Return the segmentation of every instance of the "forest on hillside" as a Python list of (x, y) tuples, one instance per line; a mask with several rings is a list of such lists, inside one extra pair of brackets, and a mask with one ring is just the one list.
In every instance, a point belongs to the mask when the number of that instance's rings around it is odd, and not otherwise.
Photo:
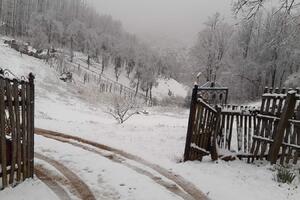
[(264, 87), (280, 88), (285, 87), (291, 87), (295, 88), (300, 86), (300, 26), (299, 12), (297, 9), (297, 2), (283, 0), (277, 1), (279, 6), (275, 8), (271, 8), (263, 7), (267, 1), (245, 0), (239, 0), (234, 4), (233, 9), (238, 18), (236, 23), (232, 26), (222, 19), (222, 15), (218, 13), (210, 17), (205, 24), (206, 28), (199, 33), (197, 41), (191, 50), (191, 55), (194, 65), (194, 70), (199, 69), (203, 74), (202, 79), (209, 81), (216, 81), (225, 86), (229, 86), (231, 100), (240, 101), (252, 101), (257, 99), (261, 96)]
[(188, 51), (171, 49), (161, 51), (152, 48), (141, 41), (134, 35), (128, 33), (119, 21), (114, 20), (111, 16), (99, 14), (83, 0), (0, 0), (0, 24), (2, 33), (29, 42), (35, 49), (45, 49), (58, 48), (67, 50), (71, 63), (75, 50), (87, 54), (87, 62), (94, 61), (102, 64), (102, 73), (111, 63), (114, 68), (116, 81), (118, 81), (121, 71), (126, 72), (127, 77), (131, 79), (132, 87), (150, 94), (153, 87), (157, 86), (157, 81), (159, 77), (173, 78), (191, 86), (196, 79), (196, 75), (201, 71), (200, 84), (210, 81), (217, 82), (230, 88), (230, 100), (235, 101), (252, 101), (259, 98), (265, 86), (274, 87), (297, 87), (300, 82), (300, 44), (299, 13), (296, 8), (297, 4), (293, 1), (279, 0), (279, 8), (261, 9), (266, 1), (248, 0), (236, 0), (233, 6), (234, 13), (237, 17), (234, 24), (225, 21), (221, 13), (217, 13), (210, 17), (205, 24), (205, 28), (199, 32), (198, 37), (193, 46)]

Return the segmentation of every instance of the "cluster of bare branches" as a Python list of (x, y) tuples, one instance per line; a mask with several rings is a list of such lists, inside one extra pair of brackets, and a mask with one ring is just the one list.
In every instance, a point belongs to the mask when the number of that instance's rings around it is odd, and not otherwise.
[(116, 119), (118, 123), (122, 124), (126, 121), (131, 117), (136, 114), (138, 114), (140, 109), (141, 109), (141, 106), (138, 101), (134, 98), (126, 98), (118, 96), (113, 96), (113, 99), (110, 105), (108, 107), (107, 105), (107, 109), (106, 113), (107, 113), (114, 117), (114, 119)]
[[(234, 4), (233, 9), (236, 15), (242, 12), (245, 13), (246, 13), (246, 18), (250, 19), (255, 16), (256, 16), (259, 11), (263, 8), (267, 1), (268, 0), (237, 0)], [(296, 0), (279, 0), (279, 6), (277, 10), (277, 12), (283, 12), (287, 14), (290, 14), (292, 10), (300, 5), (300, 2), (296, 2)]]

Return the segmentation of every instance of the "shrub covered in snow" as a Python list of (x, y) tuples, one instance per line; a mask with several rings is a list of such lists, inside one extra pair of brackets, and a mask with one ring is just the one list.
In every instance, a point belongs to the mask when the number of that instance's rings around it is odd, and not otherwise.
[(136, 99), (128, 98), (117, 96), (113, 96), (113, 99), (111, 103), (107, 108), (106, 114), (107, 113), (114, 117), (117, 121), (117, 122), (121, 124), (128, 120), (128, 119), (134, 115), (139, 113), (139, 110), (141, 110), (141, 106), (137, 101)]

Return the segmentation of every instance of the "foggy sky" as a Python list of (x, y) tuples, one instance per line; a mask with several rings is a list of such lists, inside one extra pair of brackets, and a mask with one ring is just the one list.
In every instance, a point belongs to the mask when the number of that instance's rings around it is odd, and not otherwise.
[(229, 21), (232, 15), (231, 8), (231, 4), (232, 0), (89, 0), (97, 11), (101, 14), (109, 14), (113, 16), (113, 18), (121, 21), (126, 31), (136, 34), (141, 38), (149, 41), (160, 42), (170, 42), (175, 41), (185, 45), (190, 45), (196, 38), (197, 33), (203, 28), (203, 24), (207, 19), (210, 16), (219, 11)]

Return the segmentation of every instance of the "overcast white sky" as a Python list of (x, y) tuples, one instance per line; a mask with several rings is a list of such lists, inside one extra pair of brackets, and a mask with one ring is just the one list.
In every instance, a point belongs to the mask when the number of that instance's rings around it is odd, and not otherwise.
[(116, 19), (121, 21), (126, 30), (135, 34), (144, 39), (153, 40), (164, 42), (169, 41), (177, 41), (184, 44), (190, 45), (196, 37), (198, 31), (200, 31), (208, 17), (217, 12), (219, 12), (226, 18), (232, 18), (231, 6), (232, 0), (89, 0), (101, 14), (110, 14)]

